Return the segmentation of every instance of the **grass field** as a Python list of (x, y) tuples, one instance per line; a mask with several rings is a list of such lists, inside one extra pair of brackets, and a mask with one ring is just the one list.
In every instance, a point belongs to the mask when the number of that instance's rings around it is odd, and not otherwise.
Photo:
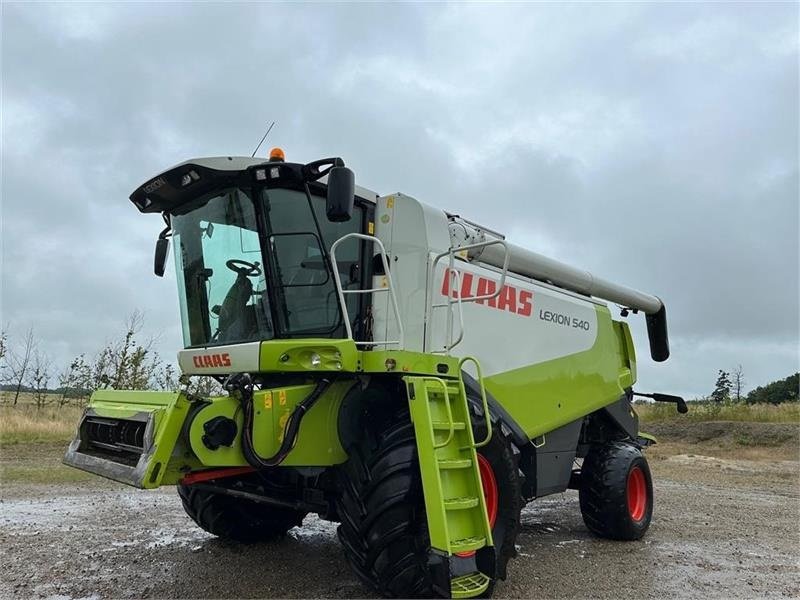
[(666, 403), (636, 404), (635, 409), (643, 423), (651, 423), (675, 420), (690, 422), (727, 421), (767, 423), (800, 423), (800, 403), (786, 403), (778, 405), (762, 404), (717, 404), (705, 402), (688, 402), (689, 412), (682, 415), (676, 412), (675, 405)]
[[(796, 460), (800, 457), (800, 404), (767, 405), (712, 405), (705, 403), (689, 403), (689, 414), (680, 415), (671, 404), (636, 405), (642, 429), (655, 434), (660, 442), (650, 453), (654, 458), (689, 452), (724, 457)], [(7, 482), (48, 483), (86, 481), (94, 476), (60, 465), (60, 459), (74, 433), (84, 407), (72, 403), (59, 408), (55, 400), (39, 410), (25, 394), (16, 406), (11, 406), (7, 394), (0, 399), (0, 479)]]
[(38, 409), (30, 404), (19, 404), (15, 406), (0, 406), (0, 443), (4, 446), (22, 443), (67, 442), (74, 436), (76, 427), (83, 409), (73, 405), (66, 405), (62, 407), (48, 406)]
[[(83, 408), (74, 403), (59, 407), (55, 404), (56, 397), (44, 407), (37, 409), (29, 395), (23, 393), (17, 406), (10, 406), (10, 395), (4, 392), (0, 397), (0, 445), (49, 442), (68, 442), (73, 436)], [(787, 403), (779, 405), (755, 404), (733, 404), (689, 403), (689, 413), (682, 415), (678, 414), (673, 404), (636, 404), (635, 408), (643, 424), (660, 423), (671, 421), (678, 423), (693, 423), (715, 421), (753, 422), (758, 423), (800, 423), (800, 403)]]
[(54, 396), (49, 404), (38, 410), (29, 394), (21, 395), (17, 406), (10, 405), (11, 396), (4, 392), (0, 406), (0, 481), (7, 483), (49, 484), (56, 483), (72, 483), (92, 480), (93, 475), (62, 465), (60, 461), (69, 442), (74, 436), (83, 408), (73, 403), (58, 407), (57, 403), (58, 397)]

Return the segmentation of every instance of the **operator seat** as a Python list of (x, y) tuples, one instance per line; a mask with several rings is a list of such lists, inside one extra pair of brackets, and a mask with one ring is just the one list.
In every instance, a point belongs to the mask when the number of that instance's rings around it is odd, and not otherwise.
[(253, 294), (253, 286), (247, 275), (239, 273), (227, 293), (219, 310), (219, 316), (217, 336), (220, 341), (233, 341), (243, 339), (251, 333), (254, 325), (252, 311), (248, 310), (248, 304)]

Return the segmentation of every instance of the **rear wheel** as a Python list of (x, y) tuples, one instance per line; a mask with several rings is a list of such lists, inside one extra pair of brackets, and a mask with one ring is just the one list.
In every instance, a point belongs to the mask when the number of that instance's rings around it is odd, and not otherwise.
[(280, 508), (195, 487), (191, 485), (178, 485), (178, 492), (187, 515), (202, 529), (221, 538), (244, 543), (251, 543), (268, 541), (282, 536), (293, 527), (300, 526), (306, 513), (289, 509)]
[[(428, 564), (429, 538), (414, 430), (405, 412), (369, 433), (349, 449), (350, 458), (340, 471), (340, 496), (337, 507), (341, 522), (338, 532), (348, 561), (361, 579), (387, 597), (428, 597), (440, 595), (445, 591), (434, 588)], [(519, 515), (522, 502), (515, 458), (510, 444), (498, 427), (490, 443), (479, 451), (479, 464), (489, 516), (492, 523), (496, 557), (496, 577), (505, 578), (507, 561), (514, 555), (514, 544), (519, 527)], [(451, 557), (451, 569), (455, 574), (476, 571), (474, 552)], [(485, 595), (491, 595), (494, 580)]]
[(625, 442), (615, 442), (592, 449), (585, 459), (581, 470), (580, 505), (585, 524), (596, 535), (610, 539), (631, 540), (640, 539), (648, 529), (653, 511), (653, 493), (652, 480), (648, 464), (638, 447)]

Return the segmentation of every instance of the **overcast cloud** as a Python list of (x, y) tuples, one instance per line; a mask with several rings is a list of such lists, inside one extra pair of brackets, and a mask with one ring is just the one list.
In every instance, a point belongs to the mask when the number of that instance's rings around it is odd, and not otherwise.
[(17, 337), (31, 324), (45, 348), (59, 364), (82, 352), (93, 353), (135, 307), (145, 310), (147, 331), (160, 334), (160, 352), (171, 359), (181, 344), (175, 280), (152, 276), (152, 253), (161, 218), (140, 215), (126, 197), (149, 177), (186, 158), (209, 155), (249, 155), (271, 119), (278, 122), (266, 145), (282, 145), (290, 160), (305, 162), (331, 155), (343, 156), (361, 184), (383, 193), (400, 191), (505, 232), (512, 241), (664, 298), (670, 320), (672, 359), (660, 365), (649, 360), (642, 318), (632, 318), (640, 354), (640, 388), (695, 396), (710, 393), (718, 370), (743, 365), (749, 389), (798, 370), (798, 4), (429, 5), (143, 4), (2, 4), (2, 286), (0, 319)]

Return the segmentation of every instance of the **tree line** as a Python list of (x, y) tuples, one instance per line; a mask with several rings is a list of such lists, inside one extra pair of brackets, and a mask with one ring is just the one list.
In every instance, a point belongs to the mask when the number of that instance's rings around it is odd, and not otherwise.
[[(81, 354), (59, 367), (42, 347), (32, 327), (14, 343), (7, 327), (0, 331), (0, 388), (12, 405), (17, 405), (24, 394), (30, 394), (37, 407), (54, 402), (61, 406), (72, 400), (81, 402), (86, 400), (94, 391), (102, 387), (137, 390), (176, 390), (180, 382), (174, 365), (164, 360), (154, 349), (157, 338), (142, 335), (144, 320), (141, 311), (134, 311), (127, 319), (122, 330), (92, 355)], [(220, 392), (217, 384), (212, 378), (196, 378), (191, 385), (191, 392), (207, 395)]]
[(745, 381), (742, 366), (738, 365), (732, 372), (719, 370), (714, 389), (707, 399), (716, 403), (745, 402), (749, 404), (761, 403), (778, 404), (786, 402), (798, 402), (800, 395), (800, 372), (762, 386), (757, 387), (745, 395), (743, 391)]
[[(134, 311), (126, 320), (124, 326), (117, 336), (108, 341), (93, 355), (81, 354), (59, 368), (41, 346), (32, 327), (16, 343), (12, 343), (8, 328), (0, 329), (0, 390), (4, 391), (13, 405), (17, 405), (23, 394), (30, 394), (38, 408), (51, 401), (62, 405), (72, 400), (83, 401), (99, 388), (108, 386), (117, 389), (146, 390), (176, 390), (180, 382), (174, 365), (163, 360), (154, 349), (156, 338), (142, 336), (144, 320), (141, 311)], [(742, 365), (730, 371), (719, 370), (714, 389), (705, 400), (717, 403), (739, 402), (779, 404), (785, 402), (797, 402), (800, 383), (800, 373), (756, 388), (745, 394), (745, 379)], [(209, 377), (196, 377), (188, 384), (190, 392), (202, 395), (212, 395), (221, 393), (221, 388), (215, 380)]]

